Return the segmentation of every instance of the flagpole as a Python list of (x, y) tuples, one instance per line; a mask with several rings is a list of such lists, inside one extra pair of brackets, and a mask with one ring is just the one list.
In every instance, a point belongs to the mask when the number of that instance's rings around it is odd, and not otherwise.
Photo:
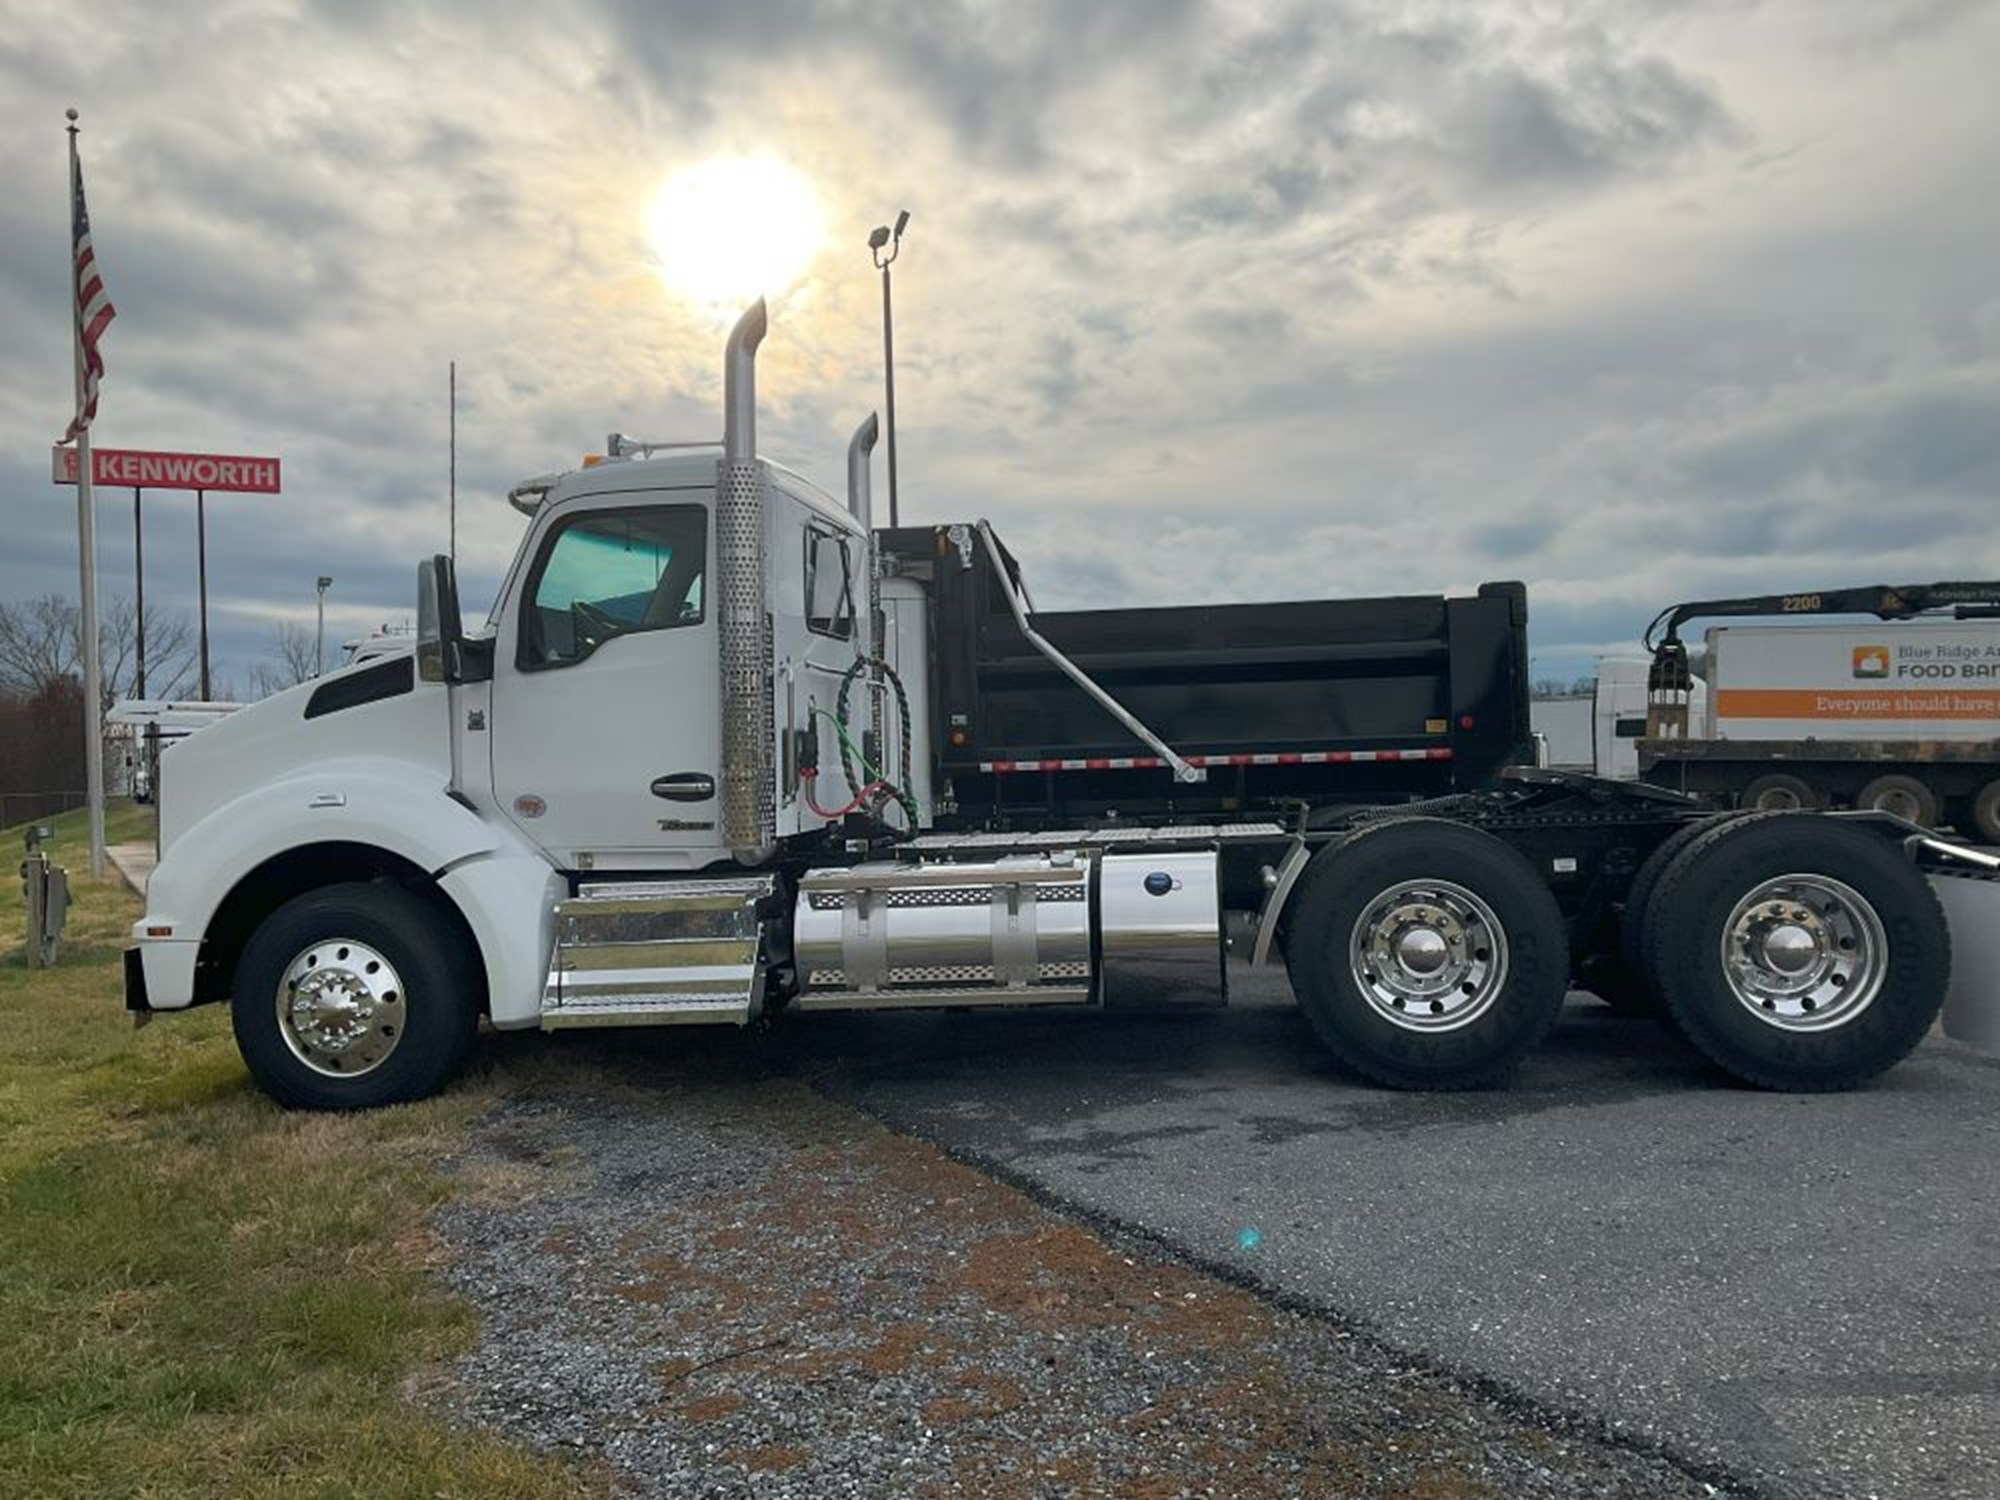
[[(85, 756), (89, 834), (89, 871), (94, 880), (105, 874), (104, 794), (102, 756), (101, 665), (96, 590), (96, 556), (91, 438), (87, 424), (76, 436), (82, 670), (85, 723)], [(76, 305), (76, 246), (73, 232), (70, 245), (70, 274), (77, 411), (84, 410), (86, 374), (81, 307)], [(72, 197), (78, 172), (77, 110), (67, 109)]]
[(449, 364), (448, 385), (449, 432), (449, 477), (448, 482), (450, 519), (449, 524), (449, 552), (455, 569), (456, 551), (456, 516), (455, 493), (456, 467), (456, 398), (455, 359)]

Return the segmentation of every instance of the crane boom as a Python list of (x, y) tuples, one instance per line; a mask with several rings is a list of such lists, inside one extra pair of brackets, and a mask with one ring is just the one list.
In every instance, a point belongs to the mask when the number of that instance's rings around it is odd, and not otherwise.
[(1833, 590), (1694, 601), (1677, 604), (1661, 612), (1649, 626), (1644, 637), (1648, 650), (1678, 639), (1679, 628), (1691, 619), (1718, 617), (1866, 614), (1885, 620), (1903, 619), (1954, 606), (1963, 619), (1968, 609), (2000, 607), (2000, 581), (1951, 581), (1897, 586), (1875, 585)]

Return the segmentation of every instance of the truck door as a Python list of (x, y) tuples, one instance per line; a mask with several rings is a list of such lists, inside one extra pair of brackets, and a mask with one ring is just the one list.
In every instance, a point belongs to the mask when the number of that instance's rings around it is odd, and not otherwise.
[(709, 489), (579, 498), (547, 520), (496, 637), (490, 739), (495, 800), (508, 817), (567, 867), (608, 869), (699, 866), (717, 849), (720, 759), (717, 634), (706, 585), (710, 568)]

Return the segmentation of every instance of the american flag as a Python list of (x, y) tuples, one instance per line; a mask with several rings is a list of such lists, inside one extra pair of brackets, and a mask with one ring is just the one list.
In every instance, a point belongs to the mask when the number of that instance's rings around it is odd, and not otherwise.
[(97, 413), (99, 385), (104, 368), (98, 342), (116, 314), (108, 297), (94, 257), (80, 163), (72, 149), (72, 210), (75, 313), (84, 374), (77, 411), (61, 442), (72, 442), (88, 428)]

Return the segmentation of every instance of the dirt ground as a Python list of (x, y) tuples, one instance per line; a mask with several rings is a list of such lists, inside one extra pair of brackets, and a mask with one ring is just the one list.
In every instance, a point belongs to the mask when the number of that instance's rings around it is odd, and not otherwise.
[(742, 1063), (610, 1066), (626, 1080), (606, 1086), (602, 1056), (591, 1067), (546, 1063), (473, 1133), (477, 1144), (457, 1166), (461, 1192), (439, 1221), (447, 1276), (484, 1316), (482, 1343), (429, 1398), (541, 1447), (601, 1456), (639, 1493), (663, 1495), (1172, 1496), (1705, 1496), (1721, 1491), (1663, 1458), (1571, 1431), (1407, 1361), (1354, 1333), (1075, 1222), (924, 1143), (897, 1135), (793, 1080), (744, 1072)]

